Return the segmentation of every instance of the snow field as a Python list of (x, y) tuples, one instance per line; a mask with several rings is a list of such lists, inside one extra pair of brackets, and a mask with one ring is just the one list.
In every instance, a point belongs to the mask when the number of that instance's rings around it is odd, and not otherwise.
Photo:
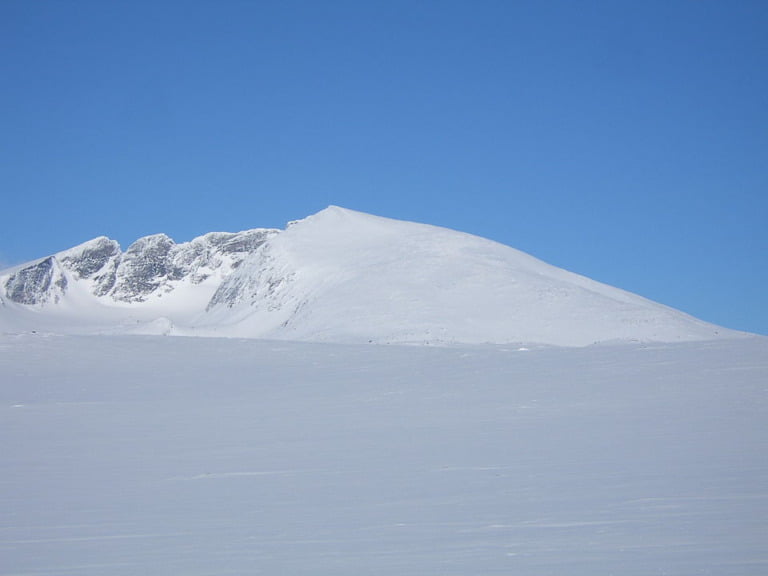
[(768, 340), (761, 338), (661, 345), (597, 346), (575, 349), (509, 346), (414, 347), (349, 345), (225, 339), (19, 334), (0, 337), (0, 575), (88, 576), (253, 574), (408, 575), (524, 574), (529, 575), (756, 575), (768, 572), (768, 419)]

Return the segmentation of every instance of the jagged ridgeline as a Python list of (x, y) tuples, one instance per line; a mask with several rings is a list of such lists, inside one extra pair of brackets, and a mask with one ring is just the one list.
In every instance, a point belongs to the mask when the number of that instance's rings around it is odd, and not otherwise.
[(49, 330), (59, 332), (151, 333), (370, 343), (531, 343), (578, 346), (613, 340), (679, 341), (717, 338), (736, 334), (646, 299), (550, 265), (513, 248), (475, 236), (433, 226), (384, 218), (331, 206), (321, 212), (291, 224), (284, 230), (256, 229), (235, 233), (211, 233), (178, 245), (164, 233), (141, 238), (122, 252), (115, 241), (102, 237), (54, 255), (0, 273), (0, 331)]
[(99, 237), (66, 251), (25, 266), (9, 275), (4, 281), (5, 297), (12, 302), (27, 305), (38, 305), (59, 301), (66, 293), (71, 279), (82, 283), (92, 295), (99, 297), (107, 296), (116, 302), (144, 302), (152, 293), (173, 291), (175, 282), (186, 280), (193, 284), (199, 284), (215, 275), (230, 272), (240, 264), (245, 257), (264, 243), (276, 230), (257, 229), (234, 233), (210, 233), (185, 243), (178, 244), (165, 234), (156, 234), (139, 239), (122, 252), (118, 243), (106, 237)]

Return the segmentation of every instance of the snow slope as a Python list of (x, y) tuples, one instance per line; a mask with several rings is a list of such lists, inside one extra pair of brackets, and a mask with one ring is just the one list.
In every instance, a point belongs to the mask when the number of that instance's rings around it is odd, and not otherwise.
[(435, 343), (532, 342), (559, 345), (585, 345), (599, 341), (622, 340), (680, 341), (715, 338), (736, 333), (701, 321), (648, 300), (555, 267), (509, 247), (488, 240), (439, 227), (387, 219), (332, 206), (293, 225), (269, 241), (223, 282), (209, 305), (209, 314), (192, 333), (338, 342)]
[(222, 252), (223, 240), (240, 235), (211, 234), (178, 246), (164, 234), (140, 239), (123, 254), (105, 237), (16, 271), (0, 274), (0, 332), (26, 331), (140, 333), (248, 337), (348, 343), (502, 343), (519, 342), (574, 346), (617, 340), (674, 342), (738, 336), (736, 332), (705, 323), (675, 310), (547, 264), (517, 250), (479, 237), (437, 227), (382, 218), (333, 206), (279, 231), (258, 229), (237, 234), (252, 236), (252, 244), (237, 241), (238, 252)]
[(280, 574), (346, 576), (463, 576), (475, 574), (671, 576), (761, 576), (768, 573), (768, 395), (768, 339), (758, 337), (693, 343), (529, 349), (498, 346), (418, 347), (347, 345), (228, 339), (50, 335), (0, 335), (0, 569), (2, 576), (128, 576)]

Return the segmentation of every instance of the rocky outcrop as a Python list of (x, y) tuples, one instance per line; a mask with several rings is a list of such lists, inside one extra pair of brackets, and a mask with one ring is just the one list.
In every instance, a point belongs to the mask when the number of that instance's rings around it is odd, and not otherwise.
[(41, 304), (51, 301), (56, 301), (67, 288), (67, 279), (60, 272), (58, 264), (54, 257), (49, 257), (43, 260), (28, 266), (11, 275), (4, 283), (6, 297), (13, 302), (30, 305)]
[(57, 257), (64, 268), (70, 270), (75, 280), (88, 279), (93, 281), (92, 293), (97, 296), (107, 295), (115, 286), (117, 268), (120, 262), (121, 256), (120, 246), (117, 242), (106, 237), (99, 237), (67, 251), (60, 253)]
[(71, 283), (80, 284), (95, 297), (128, 303), (142, 302), (153, 296), (173, 291), (180, 282), (199, 284), (214, 276), (220, 282), (246, 258), (278, 231), (269, 229), (256, 229), (235, 233), (212, 232), (186, 243), (177, 244), (166, 234), (156, 234), (139, 239), (122, 252), (117, 242), (105, 237), (99, 237), (73, 248), (20, 268), (0, 279), (4, 299), (23, 305), (42, 305), (57, 301), (66, 294)]
[(175, 245), (172, 239), (163, 233), (138, 239), (127, 249), (117, 270), (116, 284), (112, 294), (114, 299), (128, 302), (141, 301), (170, 280), (181, 279), (181, 274), (176, 273), (169, 257), (171, 250)]

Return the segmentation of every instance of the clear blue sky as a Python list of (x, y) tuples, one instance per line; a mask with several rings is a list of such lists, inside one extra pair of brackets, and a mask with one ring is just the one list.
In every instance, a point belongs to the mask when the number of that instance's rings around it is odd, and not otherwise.
[(7, 265), (47, 255), (101, 234), (117, 239), (124, 247), (140, 236), (163, 231), (182, 242), (208, 231), (278, 226), (333, 204), (386, 216), (437, 224), (491, 238), (568, 269), (645, 296), (724, 326), (768, 333), (768, 1), (417, 1), (165, 1), (5, 0), (0, 3), (0, 260)]

